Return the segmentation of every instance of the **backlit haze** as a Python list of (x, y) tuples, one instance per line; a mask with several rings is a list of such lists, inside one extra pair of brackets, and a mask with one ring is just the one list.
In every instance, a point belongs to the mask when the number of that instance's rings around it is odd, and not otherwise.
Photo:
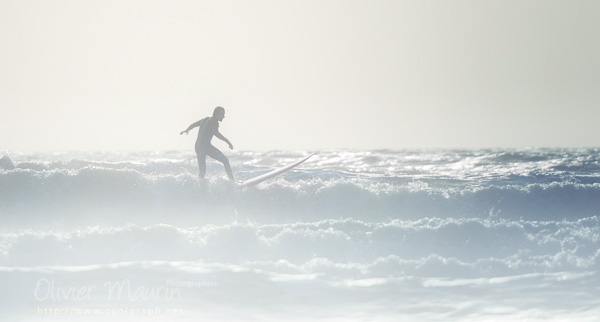
[[(600, 139), (597, 123), (600, 118), (600, 2), (594, 1), (263, 1), (0, 1), (0, 151), (97, 150), (193, 150), (196, 130), (181, 138), (178, 133), (220, 105), (227, 109), (221, 132), (240, 150), (310, 149), (337, 148), (365, 149), (517, 147), (526, 146), (597, 146)], [(216, 146), (226, 151), (226, 144), (214, 140)]]

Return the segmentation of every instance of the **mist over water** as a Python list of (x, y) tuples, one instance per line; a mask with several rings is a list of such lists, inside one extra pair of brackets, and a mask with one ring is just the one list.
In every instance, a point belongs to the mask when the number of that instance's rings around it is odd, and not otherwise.
[[(0, 291), (0, 316), (23, 321), (45, 320), (51, 316), (62, 319), (161, 319), (195, 320), (200, 317), (209, 319), (306, 320), (359, 320), (454, 321), (515, 320), (596, 321), (600, 315), (598, 267), (600, 263), (600, 151), (593, 149), (517, 149), (513, 150), (323, 151), (292, 171), (252, 188), (242, 189), (227, 180), (221, 164), (208, 162), (206, 182), (198, 180), (195, 156), (187, 152), (5, 154), (0, 161), (0, 281), (8, 287)], [(236, 180), (246, 180), (307, 155), (304, 151), (229, 152)]]

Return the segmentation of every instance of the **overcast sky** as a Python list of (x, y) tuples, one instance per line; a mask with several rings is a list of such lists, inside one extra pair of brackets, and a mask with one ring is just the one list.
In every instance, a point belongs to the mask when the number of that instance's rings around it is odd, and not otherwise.
[[(221, 131), (240, 150), (347, 148), (363, 149), (519, 147), (526, 146), (600, 146), (600, 1), (552, 0), (487, 1), (315, 0), (164, 1), (0, 0), (0, 151), (73, 150), (152, 150), (193, 149), (195, 134), (178, 136), (189, 124), (211, 114), (217, 104), (227, 108)], [(215, 146), (226, 150), (226, 145), (214, 138)]]

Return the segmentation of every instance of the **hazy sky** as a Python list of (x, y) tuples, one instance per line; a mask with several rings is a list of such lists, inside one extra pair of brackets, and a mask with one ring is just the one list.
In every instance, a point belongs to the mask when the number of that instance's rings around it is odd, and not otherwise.
[[(228, 111), (220, 130), (239, 150), (343, 148), (457, 148), (547, 146), (600, 146), (600, 0), (443, 1), (315, 0), (164, 1), (0, 0), (0, 151), (65, 150), (150, 150), (193, 149), (195, 134), (178, 136), (189, 124), (211, 114), (214, 107), (221, 104)], [(226, 145), (214, 139), (216, 146), (226, 150)]]

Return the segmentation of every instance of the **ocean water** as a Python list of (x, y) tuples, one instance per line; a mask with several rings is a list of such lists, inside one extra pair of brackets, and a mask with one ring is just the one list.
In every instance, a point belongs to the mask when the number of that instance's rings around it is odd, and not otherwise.
[[(195, 155), (187, 151), (134, 153), (128, 152), (4, 153), (0, 165), (0, 321), (72, 320), (76, 321), (221, 320), (279, 321), (283, 320), (368, 321), (600, 321), (600, 149), (509, 149), (505, 150), (323, 151), (292, 171), (252, 188), (242, 189), (226, 180), (222, 165), (208, 161), (207, 180), (198, 180)], [(238, 181), (251, 178), (304, 156), (311, 151), (233, 152), (227, 152)]]

